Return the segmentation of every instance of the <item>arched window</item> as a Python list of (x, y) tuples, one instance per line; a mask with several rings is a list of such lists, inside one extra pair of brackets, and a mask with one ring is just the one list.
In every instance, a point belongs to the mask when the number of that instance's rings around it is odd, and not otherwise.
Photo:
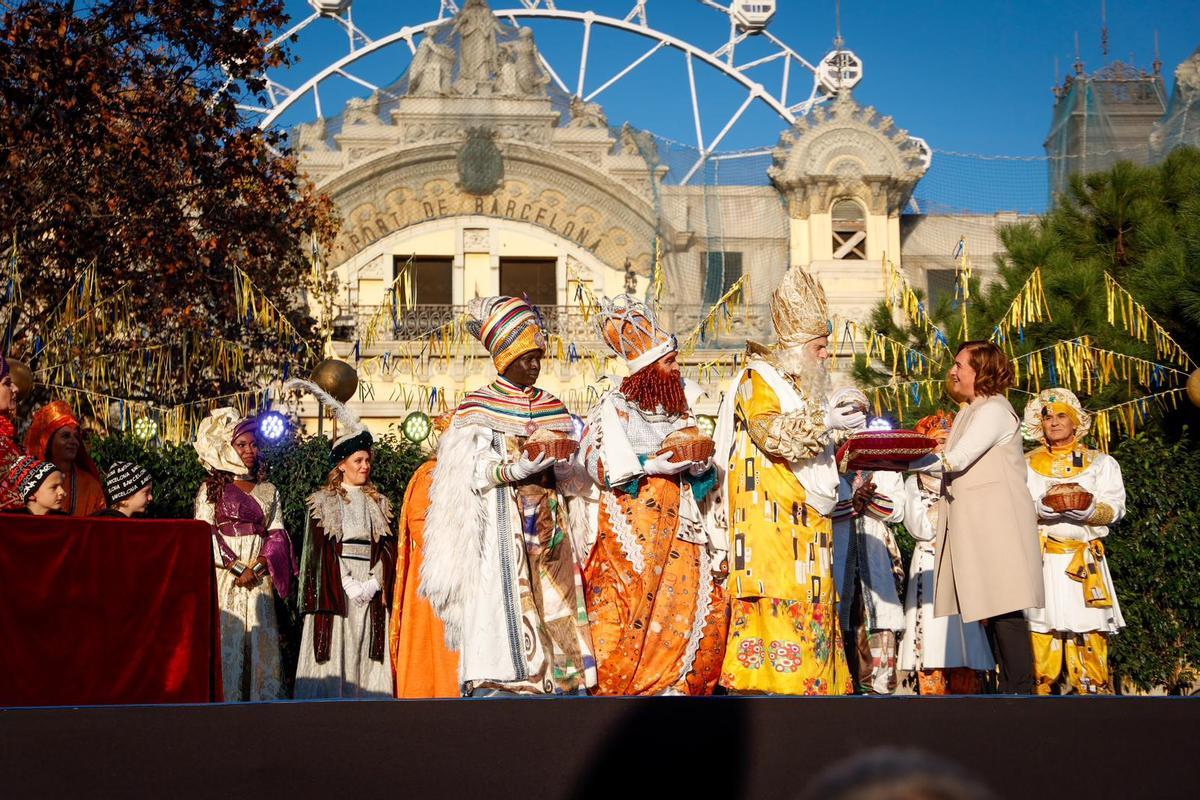
[(853, 200), (843, 199), (835, 202), (832, 208), (832, 240), (833, 258), (841, 260), (866, 260), (866, 220), (863, 208)]

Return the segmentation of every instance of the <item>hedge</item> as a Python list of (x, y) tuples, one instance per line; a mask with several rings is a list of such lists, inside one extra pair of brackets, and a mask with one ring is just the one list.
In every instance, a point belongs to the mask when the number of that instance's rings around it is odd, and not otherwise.
[[(189, 518), (193, 516), (193, 505), (200, 485), (207, 475), (191, 445), (151, 445), (127, 434), (115, 434), (104, 438), (92, 437), (88, 443), (89, 451), (102, 470), (117, 461), (133, 461), (145, 467), (154, 477), (154, 500), (147, 515), (154, 518)], [(326, 481), (331, 443), (326, 436), (297, 439), (275, 447), (264, 447), (260, 455), (267, 468), (267, 478), (278, 487), (283, 504), (286, 527), (295, 538), (302, 534), (306, 521), (305, 498)], [(409, 478), (427, 455), (418, 447), (389, 432), (376, 440), (372, 480), (392, 502), (394, 510), (398, 512)]]
[(1200, 666), (1200, 453), (1191, 439), (1169, 441), (1152, 434), (1141, 434), (1123, 442), (1112, 452), (1120, 463), (1127, 493), (1126, 518), (1109, 533), (1104, 545), (1126, 626), (1110, 645), (1110, 662), (1117, 677), (1129, 687), (1144, 691), (1163, 686), (1170, 693), (1183, 693), (1196, 679), (1195, 667)]
[[(1168, 441), (1155, 434), (1144, 433), (1120, 443), (1113, 454), (1121, 464), (1128, 496), (1126, 520), (1114, 527), (1105, 543), (1126, 627), (1110, 644), (1110, 662), (1122, 688), (1146, 691), (1160, 686), (1171, 692), (1185, 692), (1196, 677), (1193, 667), (1200, 664), (1200, 452), (1191, 440)], [(150, 515), (161, 518), (191, 517), (194, 498), (205, 473), (190, 445), (153, 447), (128, 436), (114, 436), (90, 441), (91, 453), (103, 469), (118, 460), (134, 460), (155, 475), (155, 499)], [(330, 441), (325, 437), (303, 439), (263, 452), (269, 479), (280, 488), (287, 528), (299, 542), (305, 523), (304, 498), (325, 481)], [(399, 510), (408, 479), (426, 456), (421, 449), (394, 435), (386, 435), (377, 442), (374, 481)], [(907, 568), (913, 542), (900, 530), (899, 537)]]

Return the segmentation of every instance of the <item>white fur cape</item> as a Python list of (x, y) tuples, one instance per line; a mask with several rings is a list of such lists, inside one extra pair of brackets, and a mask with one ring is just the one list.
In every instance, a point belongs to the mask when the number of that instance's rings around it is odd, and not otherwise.
[(479, 441), (482, 429), (476, 426), (451, 427), (441, 438), (430, 490), (430, 506), (426, 521), (423, 560), (420, 572), (420, 594), (427, 599), (444, 624), (446, 646), (453, 651), (461, 650), (465, 625), (464, 610), (467, 596), (479, 580), (482, 540), (487, 524), (486, 496), (475, 486), (475, 471), (480, 455), (490, 444)]

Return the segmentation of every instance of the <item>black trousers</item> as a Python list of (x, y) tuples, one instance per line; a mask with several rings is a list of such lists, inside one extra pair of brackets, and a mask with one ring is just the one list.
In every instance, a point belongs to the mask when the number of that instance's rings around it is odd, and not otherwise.
[(990, 618), (984, 624), (992, 650), (999, 667), (998, 692), (1005, 694), (1032, 694), (1035, 686), (1034, 661), (1030, 631), (1027, 621), (1022, 611), (1015, 611)]

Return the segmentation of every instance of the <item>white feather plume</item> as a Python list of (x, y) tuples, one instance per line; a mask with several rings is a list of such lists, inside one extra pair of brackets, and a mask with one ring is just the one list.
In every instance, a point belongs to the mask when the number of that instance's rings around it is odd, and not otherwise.
[(345, 433), (351, 434), (360, 432), (366, 428), (361, 420), (343, 404), (316, 384), (308, 380), (293, 378), (284, 383), (282, 388), (284, 393), (297, 388), (308, 392), (315, 396), (322, 404), (332, 409), (339, 422), (347, 429)]
[(481, 543), (488, 525), (488, 516), (485, 495), (471, 489), (471, 477), (481, 454), (481, 442), (477, 440), (480, 429), (476, 426), (450, 427), (441, 439), (431, 484), (426, 521), (419, 589), (420, 595), (428, 600), (443, 624), (446, 646), (452, 650), (461, 650), (467, 626), (468, 606), (472, 593), (478, 591)]

